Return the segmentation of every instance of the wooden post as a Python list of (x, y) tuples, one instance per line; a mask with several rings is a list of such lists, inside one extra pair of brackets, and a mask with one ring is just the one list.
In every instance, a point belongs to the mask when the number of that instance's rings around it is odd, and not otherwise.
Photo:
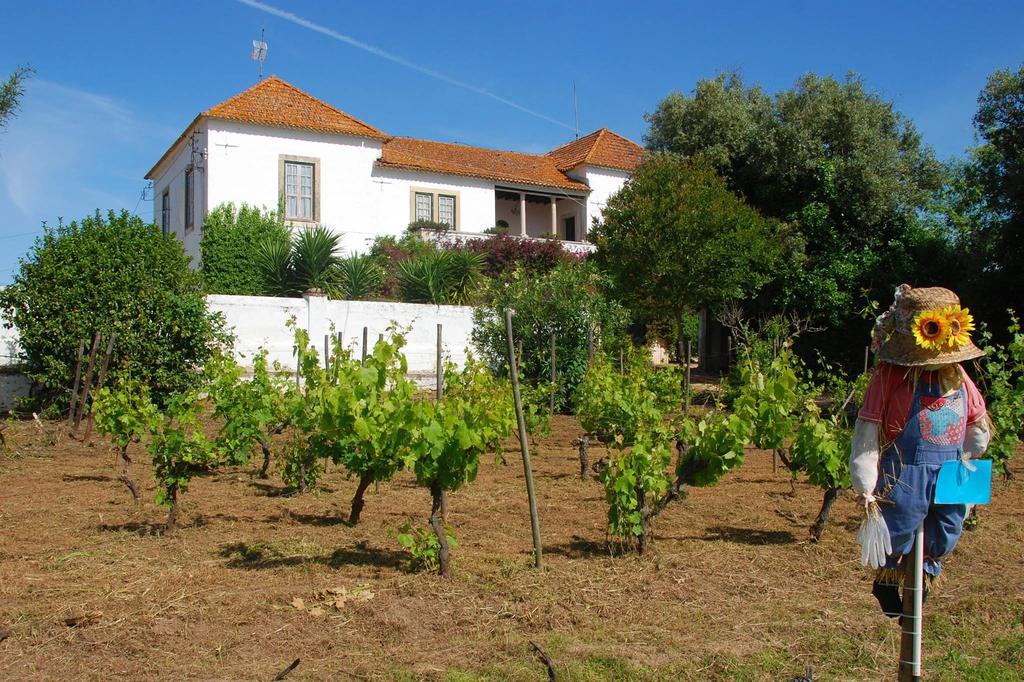
[(924, 534), (922, 525), (917, 528), (912, 553), (904, 558), (902, 627), (898, 678), (900, 682), (919, 682), (921, 678), (921, 657), (923, 606), (923, 554)]
[(330, 367), (330, 334), (325, 334), (324, 341), (324, 360), (325, 368), (329, 373)]
[(84, 415), (87, 401), (89, 397), (90, 387), (92, 380), (95, 362), (100, 341), (100, 332), (96, 331), (94, 337), (86, 372), (82, 382), (82, 390), (74, 422), (74, 429), (77, 429)]
[(624, 352), (622, 348), (620, 348), (619, 357), (619, 367), (620, 375), (624, 373)]
[(557, 336), (555, 332), (552, 332), (550, 346), (550, 379), (552, 384), (549, 402), (549, 408), (552, 415), (554, 414), (556, 393), (557, 369), (557, 349), (556, 351)]
[(81, 370), (86, 341), (83, 339), (80, 341), (75, 368), (73, 385), (71, 393), (68, 417), (68, 427), (72, 429), (74, 422), (74, 418), (76, 405), (81, 377)]
[(362, 353), (361, 360), (364, 365), (367, 356), (368, 350), (368, 328), (364, 326), (362, 336)]
[(593, 327), (588, 325), (587, 334), (588, 367), (592, 364), (593, 360), (594, 352), (594, 346)]
[[(437, 327), (436, 360), (436, 387), (435, 398), (437, 402), (441, 402), (443, 398), (444, 388), (444, 377), (442, 359), (442, 353), (443, 349), (442, 340), (442, 324), (438, 322)], [(447, 492), (442, 489), (440, 493), (440, 510), (442, 522), (447, 524), (448, 518)]]
[(436, 367), (436, 398), (438, 402), (443, 398), (444, 386), (444, 373), (442, 353), (443, 349), (442, 340), (442, 324), (438, 323), (437, 328)]
[[(108, 370), (109, 364), (112, 354), (113, 347), (116, 334), (111, 332), (101, 365), (96, 385), (97, 392), (104, 384)], [(92, 418), (91, 408), (88, 414), (84, 439), (86, 442), (90, 438), (93, 425), (93, 416)]]
[(687, 339), (686, 346), (686, 355), (684, 359), (685, 363), (685, 371), (684, 414), (688, 415), (690, 407), (691, 379), (691, 369), (690, 365), (691, 351), (691, 342)]
[(542, 569), (542, 549), (538, 515), (529, 452), (525, 419), (522, 406), (519, 384), (518, 369), (512, 332), (512, 309), (505, 309), (505, 322), (509, 360), (509, 364), (522, 458), (527, 487), (536, 569)]

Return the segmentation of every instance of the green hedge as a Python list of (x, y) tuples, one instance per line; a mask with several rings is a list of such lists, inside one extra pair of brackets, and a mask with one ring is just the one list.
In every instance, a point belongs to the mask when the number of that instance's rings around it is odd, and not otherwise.
[(202, 257), (201, 270), (205, 289), (209, 294), (264, 295), (267, 290), (267, 284), (257, 262), (256, 252), (258, 244), (275, 235), (283, 235), (285, 239), (289, 233), (274, 211), (266, 211), (243, 204), (237, 210), (233, 204), (227, 203), (218, 206), (207, 215), (203, 224), (203, 234), (200, 248)]
[(159, 228), (125, 212), (103, 215), (98, 211), (80, 221), (48, 229), (21, 261), (12, 285), (0, 291), (0, 306), (7, 320), (18, 328), (26, 371), (35, 382), (40, 407), (61, 408), (68, 404), (79, 340), (92, 339), (94, 332), (117, 335), (108, 382), (120, 375), (130, 375), (148, 385), (157, 401), (193, 385), (215, 339), (222, 335), (221, 317), (207, 313), (199, 275), (190, 269), (180, 241), (161, 235)]

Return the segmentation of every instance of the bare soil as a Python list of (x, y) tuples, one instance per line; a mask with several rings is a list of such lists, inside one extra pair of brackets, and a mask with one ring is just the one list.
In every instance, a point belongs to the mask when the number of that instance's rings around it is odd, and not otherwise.
[[(544, 548), (544, 571), (534, 571), (523, 469), (513, 442), (505, 466), (485, 458), (477, 481), (449, 498), (449, 523), (458, 539), (451, 580), (407, 571), (408, 553), (397, 543), (397, 529), (409, 519), (423, 526), (430, 510), (430, 495), (407, 474), (369, 490), (361, 524), (352, 528), (344, 521), (356, 483), (332, 466), (316, 491), (294, 497), (277, 479), (260, 480), (241, 468), (197, 478), (182, 499), (178, 530), (168, 537), (159, 533), (167, 512), (153, 503), (155, 490), (144, 452), (136, 451), (134, 470), (144, 501), (136, 507), (120, 481), (120, 460), (102, 438), (88, 445), (70, 439), (54, 424), (19, 423), (6, 431), (7, 455), (0, 455), (0, 679), (272, 679), (297, 658), (301, 662), (286, 679), (546, 679), (547, 672), (531, 641), (549, 657), (560, 679), (789, 679), (811, 665), (815, 679), (892, 679), (899, 649), (898, 625), (879, 614), (854, 538), (860, 513), (848, 495), (839, 500), (821, 543), (811, 543), (807, 532), (820, 506), (822, 491), (772, 468), (770, 454), (751, 450), (744, 465), (714, 488), (695, 490), (656, 519), (654, 544), (644, 557), (608, 553), (603, 492), (596, 480), (581, 481), (573, 440), (582, 431), (573, 418), (556, 418), (552, 435), (532, 450)], [(1024, 467), (1019, 456), (1013, 481), (996, 481), (993, 501), (947, 562), (947, 579), (927, 603), (926, 679), (1024, 679)], [(604, 455), (599, 444), (591, 449), (592, 462)]]

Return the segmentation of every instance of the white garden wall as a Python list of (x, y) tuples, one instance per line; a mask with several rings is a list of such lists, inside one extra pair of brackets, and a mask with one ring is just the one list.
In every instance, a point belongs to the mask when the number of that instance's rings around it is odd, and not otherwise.
[(261, 348), (267, 348), (270, 362), (276, 361), (289, 368), (294, 368), (293, 333), (287, 326), (288, 319), (295, 318), (297, 325), (309, 331), (311, 339), (322, 352), (325, 334), (341, 333), (344, 344), (360, 354), (363, 328), (367, 328), (370, 346), (394, 324), (406, 329), (406, 354), (409, 375), (424, 385), (432, 385), (436, 376), (436, 357), (437, 323), (442, 325), (442, 342), (444, 355), (460, 365), (464, 363), (472, 329), (472, 307), (365, 301), (332, 301), (320, 296), (308, 296), (300, 299), (218, 295), (209, 295), (207, 299), (209, 310), (223, 314), (228, 328), (236, 337), (236, 350), (243, 365)]

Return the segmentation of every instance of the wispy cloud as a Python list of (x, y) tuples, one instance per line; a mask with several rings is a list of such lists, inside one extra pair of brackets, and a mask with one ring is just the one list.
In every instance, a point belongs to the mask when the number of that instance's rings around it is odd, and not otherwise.
[(253, 8), (322, 34), (339, 41), (453, 86), (461, 88), (492, 99), (519, 111), (569, 130), (574, 130), (573, 126), (522, 105), (514, 101), (483, 88), (457, 79), (425, 66), (412, 62), (407, 59), (334, 30), (328, 27), (318, 24), (292, 13), (256, 0), (236, 0), (239, 2)]

